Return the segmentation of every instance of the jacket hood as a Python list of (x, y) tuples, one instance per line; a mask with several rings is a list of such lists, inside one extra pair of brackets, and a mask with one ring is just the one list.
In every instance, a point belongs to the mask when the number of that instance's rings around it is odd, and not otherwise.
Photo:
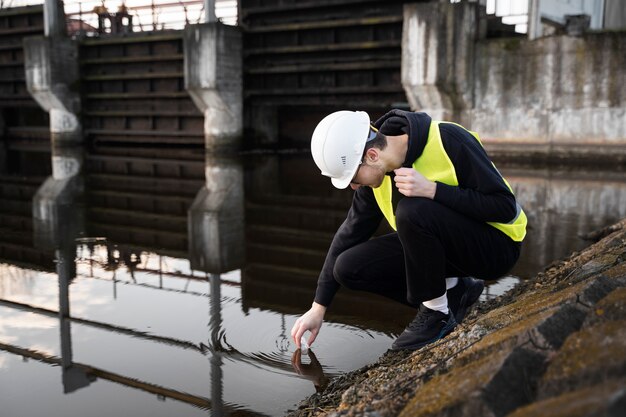
[(426, 144), (432, 119), (428, 114), (421, 112), (414, 112), (396, 109), (393, 109), (380, 118), (373, 124), (382, 134), (391, 136), (398, 135), (407, 134), (409, 138), (408, 151), (403, 166), (410, 167), (413, 163), (422, 153)]

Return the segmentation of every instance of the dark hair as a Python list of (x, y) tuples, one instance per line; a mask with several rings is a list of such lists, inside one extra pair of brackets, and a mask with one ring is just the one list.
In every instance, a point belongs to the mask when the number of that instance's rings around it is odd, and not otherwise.
[(366, 143), (363, 153), (363, 155), (371, 148), (375, 147), (381, 150), (385, 149), (387, 145), (387, 137), (383, 134), (381, 132), (377, 132), (375, 138), (370, 141)]

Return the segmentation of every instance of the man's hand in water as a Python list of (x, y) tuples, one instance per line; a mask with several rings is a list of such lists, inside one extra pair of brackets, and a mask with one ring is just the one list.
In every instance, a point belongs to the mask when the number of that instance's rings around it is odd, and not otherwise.
[(310, 310), (297, 319), (291, 331), (291, 335), (297, 347), (300, 348), (300, 342), (303, 335), (307, 330), (311, 332), (308, 342), (309, 346), (313, 343), (317, 336), (321, 327), (325, 313), (326, 307), (314, 302)]

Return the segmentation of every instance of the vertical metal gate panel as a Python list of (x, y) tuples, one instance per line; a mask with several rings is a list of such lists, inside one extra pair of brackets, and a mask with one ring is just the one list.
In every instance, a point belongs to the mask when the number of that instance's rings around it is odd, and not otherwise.
[(44, 34), (43, 18), (43, 9), (42, 5), (0, 9), (0, 117), (4, 119), (5, 127), (4, 138), (1, 138), (3, 132), (0, 131), (0, 140), (4, 140), (8, 149), (17, 148), (40, 148), (49, 146), (49, 118), (47, 113), (32, 99), (27, 90), (25, 76), (23, 46), (22, 42), (25, 37)]
[(241, 0), (241, 12), (240, 23), (244, 32), (245, 97), (247, 105), (299, 105), (385, 108), (398, 103), (407, 103), (400, 80), (403, 1), (359, 1), (349, 0), (327, 1), (295, 1)]
[(181, 31), (160, 31), (129, 35), (85, 40), (81, 42), (80, 54), (82, 81), (83, 118), (86, 133), (92, 142), (116, 142), (136, 144), (204, 145), (204, 116), (197, 108), (184, 88), (184, 55)]

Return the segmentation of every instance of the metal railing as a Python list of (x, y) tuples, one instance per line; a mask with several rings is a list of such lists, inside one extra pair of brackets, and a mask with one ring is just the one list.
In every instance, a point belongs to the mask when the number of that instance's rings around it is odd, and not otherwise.
[(527, 33), (528, 27), (528, 1), (512, 0), (487, 0), (487, 14), (493, 14), (496, 16), (501, 17), (504, 24), (515, 25), (515, 31), (519, 33)]
[[(204, 0), (64, 0), (64, 6), (67, 22), (68, 35), (97, 36), (103, 34), (110, 34), (175, 29), (182, 29), (188, 24), (204, 23), (205, 19)], [(218, 20), (227, 25), (237, 25), (238, 0), (215, 0), (215, 14)], [(7, 8), (41, 4), (44, 0), (0, 0), (0, 8)]]
[(477, 2), (486, 7), (486, 11), (488, 15), (496, 16), (501, 18), (504, 24), (515, 25), (515, 31), (519, 33), (527, 33), (528, 27), (528, 18), (529, 12), (528, 8), (529, 4), (526, 0), (450, 0), (451, 3), (459, 3), (463, 1)]

